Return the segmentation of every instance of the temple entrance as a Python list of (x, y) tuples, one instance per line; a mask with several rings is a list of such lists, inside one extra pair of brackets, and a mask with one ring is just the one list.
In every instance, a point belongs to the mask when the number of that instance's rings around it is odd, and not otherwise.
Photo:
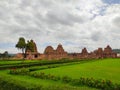
[(35, 58), (39, 58), (38, 57), (37, 53), (36, 55), (34, 55)]

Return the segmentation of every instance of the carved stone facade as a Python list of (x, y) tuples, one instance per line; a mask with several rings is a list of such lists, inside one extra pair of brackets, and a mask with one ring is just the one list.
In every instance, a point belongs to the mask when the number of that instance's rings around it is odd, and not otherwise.
[[(76, 59), (80, 59), (95, 58), (115, 58), (117, 57), (117, 53), (115, 53), (113, 52), (111, 47), (109, 45), (105, 48), (104, 49), (100, 48), (98, 48), (98, 49), (94, 51), (89, 53), (86, 48), (83, 48), (81, 52), (82, 53), (67, 53), (63, 48), (61, 44), (58, 45), (56, 49), (55, 49), (51, 46), (47, 46), (45, 49), (43, 54), (38, 53), (36, 44), (32, 39), (32, 41), (34, 44), (34, 49), (33, 51), (27, 50), (26, 51), (26, 59), (43, 59), (52, 60), (56, 59), (58, 60), (63, 58)], [(21, 55), (20, 53), (16, 55), (19, 59), (20, 58), (22, 57), (22, 53)]]
[(26, 55), (26, 59), (37, 59), (40, 55), (40, 53), (38, 53), (36, 43), (32, 40), (31, 39), (31, 43), (33, 43), (33, 47), (34, 45), (33, 50), (33, 51), (30, 50), (26, 48), (26, 52), (25, 50)]
[[(36, 44), (33, 40), (29, 41), (33, 44), (33, 50), (32, 51), (26, 47), (25, 54), (25, 59), (38, 59), (40, 57), (40, 53), (38, 53)], [(16, 58), (22, 59), (23, 58), (23, 54), (22, 53), (18, 53), (15, 57)]]
[(92, 58), (90, 59), (94, 58), (98, 59), (99, 58), (116, 58), (117, 57), (117, 53), (115, 53), (113, 52), (111, 47), (108, 45), (105, 49), (104, 47), (104, 51), (102, 48), (98, 48), (98, 49), (92, 52), (88, 53), (87, 49), (85, 48), (82, 49), (81, 53), (72, 53), (68, 54), (68, 58), (75, 59), (73, 58), (82, 59), (90, 58), (88, 59)]
[(44, 52), (45, 58), (50, 60), (51, 59), (58, 59), (67, 58), (67, 52), (65, 52), (61, 44), (60, 43), (55, 51), (52, 46), (48, 46), (45, 50)]
[(39, 58), (41, 54), (39, 53), (38, 52), (36, 44), (32, 39), (31, 42), (33, 45), (34, 46), (32, 51), (26, 48), (26, 59), (38, 59)]
[(104, 47), (103, 57), (107, 58), (112, 57), (117, 57), (117, 54), (113, 52), (111, 47), (108, 45), (105, 49)]

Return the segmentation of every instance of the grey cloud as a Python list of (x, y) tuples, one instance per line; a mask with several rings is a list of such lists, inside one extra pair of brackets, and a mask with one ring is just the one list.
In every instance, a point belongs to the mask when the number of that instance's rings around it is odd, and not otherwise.
[(84, 21), (85, 20), (81, 17), (76, 15), (74, 15), (67, 11), (61, 10), (57, 9), (59, 10), (54, 9), (56, 10), (52, 10), (48, 11), (46, 16), (48, 21), (48, 23), (56, 24), (69, 25), (73, 25), (75, 23), (83, 23)]
[(99, 31), (96, 32), (96, 31), (92, 33), (91, 38), (93, 41), (98, 41), (103, 38), (103, 36), (101, 32)]
[(65, 30), (61, 31), (55, 32), (55, 37), (58, 39), (65, 41), (71, 41), (75, 38), (76, 38), (75, 34), (72, 33), (75, 33), (71, 31), (70, 33), (69, 30)]
[(120, 16), (116, 16), (118, 17), (114, 18), (113, 22), (115, 26), (116, 25), (118, 27), (120, 27)]

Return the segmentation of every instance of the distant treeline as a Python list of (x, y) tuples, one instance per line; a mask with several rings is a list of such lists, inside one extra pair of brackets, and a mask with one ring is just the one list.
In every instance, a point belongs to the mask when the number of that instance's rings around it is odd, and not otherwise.
[(3, 52), (5, 53), (0, 53), (0, 59), (6, 59), (7, 58), (8, 59), (14, 56), (14, 55), (8, 53), (8, 51)]
[(112, 51), (116, 53), (120, 53), (120, 49), (113, 49)]

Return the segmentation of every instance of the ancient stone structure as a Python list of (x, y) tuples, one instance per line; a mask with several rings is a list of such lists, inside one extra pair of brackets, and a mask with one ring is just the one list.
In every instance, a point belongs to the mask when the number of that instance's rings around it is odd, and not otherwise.
[[(38, 59), (38, 58), (40, 55), (40, 53), (38, 53), (36, 44), (33, 40), (29, 41), (33, 44), (33, 50), (30, 50), (30, 49), (26, 47), (25, 54), (25, 59)], [(23, 58), (23, 54), (22, 53), (18, 53), (15, 57), (21, 59)]]
[(61, 44), (60, 43), (55, 51), (52, 46), (48, 46), (45, 50), (44, 52), (45, 58), (50, 60), (51, 59), (58, 59), (67, 58), (67, 52), (65, 52)]
[(23, 59), (23, 54), (21, 53), (17, 53), (15, 57), (13, 58), (19, 59)]
[(95, 58), (116, 58), (117, 56), (117, 54), (113, 52), (111, 47), (108, 45), (105, 49), (104, 47), (104, 51), (102, 48), (98, 48), (98, 49), (93, 52), (95, 53), (93, 53)]
[[(105, 48), (104, 49), (100, 48), (98, 48), (98, 49), (94, 51), (89, 53), (86, 48), (83, 48), (81, 52), (82, 53), (67, 53), (63, 48), (61, 44), (58, 45), (56, 49), (55, 49), (51, 46), (47, 46), (45, 49), (43, 54), (38, 53), (36, 43), (32, 40), (33, 45), (34, 43), (34, 47), (33, 51), (30, 50), (26, 48), (26, 59), (40, 59), (55, 60), (53, 59), (58, 60), (63, 58), (76, 59), (80, 59), (95, 58), (115, 58), (117, 57), (117, 53), (115, 53), (113, 52), (111, 47), (109, 45)], [(20, 58), (22, 57), (22, 53), (21, 55), (20, 53), (16, 55), (19, 59)]]
[(81, 58), (88, 58), (88, 54), (89, 54), (86, 48), (83, 48), (81, 54)]
[(25, 53), (26, 55), (26, 59), (35, 59), (39, 57), (40, 55), (37, 50), (37, 48), (36, 44), (32, 39), (31, 42), (33, 45), (33, 50), (31, 50), (28, 48), (27, 47)]
[(97, 58), (103, 58), (103, 49), (102, 48), (98, 48), (98, 49), (94, 51), (94, 57)]
[(113, 52), (111, 47), (108, 45), (105, 49), (104, 47), (103, 57), (107, 58), (112, 57), (117, 57), (117, 54)]
[(92, 58), (90, 59), (94, 58), (98, 58), (96, 59), (101, 58), (116, 58), (117, 56), (117, 54), (113, 52), (111, 47), (108, 45), (105, 49), (104, 47), (104, 51), (102, 48), (98, 48), (98, 49), (92, 52), (88, 53), (88, 52), (86, 48), (83, 48), (81, 53), (72, 53), (68, 54), (68, 58), (75, 59), (73, 58), (82, 59), (90, 58), (88, 59)]

